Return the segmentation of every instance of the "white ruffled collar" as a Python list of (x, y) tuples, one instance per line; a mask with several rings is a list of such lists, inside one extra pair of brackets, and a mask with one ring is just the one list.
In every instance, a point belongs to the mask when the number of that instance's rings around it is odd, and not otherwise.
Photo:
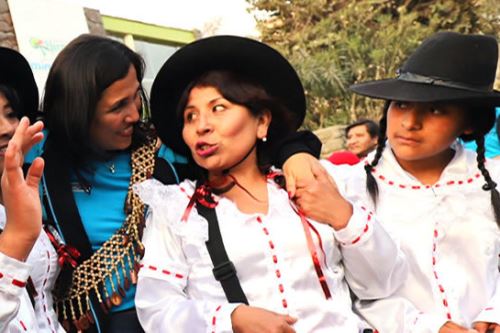
[[(415, 190), (433, 188), (444, 188), (463, 185), (473, 183), (483, 184), (484, 180), (480, 172), (477, 167), (476, 156), (475, 152), (465, 150), (462, 145), (457, 142), (452, 145), (452, 148), (455, 152), (454, 156), (443, 171), (438, 181), (433, 185), (424, 185), (412, 175), (403, 169), (397, 161), (388, 143), (377, 166), (375, 166), (373, 173), (378, 182), (382, 182), (390, 186), (401, 189), (410, 189)], [(372, 161), (375, 153), (373, 152), (367, 157), (367, 161)]]

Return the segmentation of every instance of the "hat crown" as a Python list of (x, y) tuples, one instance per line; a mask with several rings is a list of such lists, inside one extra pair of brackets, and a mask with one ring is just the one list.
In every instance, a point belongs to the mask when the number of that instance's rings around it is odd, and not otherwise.
[(477, 88), (486, 91), (492, 91), (498, 59), (498, 45), (495, 39), (491, 36), (479, 35), (467, 35), (451, 32), (442, 32), (434, 35), (423, 42), (408, 59), (404, 64), (400, 70), (401, 73), (411, 73), (426, 77), (439, 79)]

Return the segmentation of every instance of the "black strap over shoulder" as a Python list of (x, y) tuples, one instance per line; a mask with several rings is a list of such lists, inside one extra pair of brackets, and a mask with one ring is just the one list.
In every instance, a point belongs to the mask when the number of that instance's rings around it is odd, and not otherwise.
[[(70, 168), (64, 155), (57, 149), (52, 149), (48, 141), (43, 156), (45, 160), (44, 177), (46, 188), (44, 189), (43, 204), (47, 213), (48, 221), (44, 222), (53, 224), (56, 221), (61, 230), (63, 237), (67, 243), (77, 248), (81, 252), (80, 262), (90, 257), (93, 253), (89, 239), (83, 225), (74, 197), (70, 179)], [(177, 183), (174, 172), (170, 166), (161, 158), (156, 158), (155, 163), (154, 176), (159, 180), (165, 184), (173, 184)], [(95, 320), (102, 332), (108, 325), (109, 317), (103, 312), (95, 295), (90, 293), (92, 307), (96, 316)], [(59, 278), (67, 279), (71, 279), (71, 271), (62, 270)], [(100, 330), (92, 324), (86, 332), (91, 333), (96, 333)], [(22, 167), (26, 171), (29, 167), (29, 163)], [(184, 177), (184, 173), (177, 170), (180, 177)]]
[(78, 249), (81, 255), (78, 261), (80, 263), (90, 257), (93, 253), (89, 239), (83, 225), (74, 197), (70, 179), (70, 169), (68, 165), (67, 159), (61, 152), (56, 149), (52, 149), (49, 142), (43, 156), (45, 162), (44, 175), (44, 179), (46, 186), (44, 193), (44, 203), (48, 204), (45, 207), (49, 218), (52, 222), (56, 221), (61, 230), (63, 237), (68, 244)]
[(224, 246), (215, 209), (213, 208), (209, 208), (198, 203), (196, 206), (198, 213), (208, 221), (209, 233), (209, 239), (206, 243), (207, 248), (214, 266), (213, 272), (214, 276), (221, 284), (227, 299), (231, 303), (243, 303), (248, 305), (248, 301), (242, 289), (237, 276), (236, 270), (233, 264), (229, 259)]
[[(56, 149), (51, 149), (49, 144), (44, 152), (43, 157), (45, 161), (44, 174), (45, 187), (44, 191), (43, 200), (48, 219), (45, 223), (50, 223), (55, 225), (55, 220), (60, 228), (66, 243), (76, 247), (81, 254), (78, 260), (79, 263), (90, 257), (93, 253), (89, 239), (83, 225), (74, 197), (71, 185), (70, 176), (70, 170), (66, 159), (61, 152)], [(96, 322), (102, 327), (107, 326), (107, 318), (98, 305), (98, 300), (94, 294), (90, 294), (90, 298), (96, 317)], [(72, 270), (66, 268), (60, 271), (59, 279), (62, 279), (71, 281)], [(93, 325), (85, 332), (92, 333), (98, 333), (98, 328)], [(74, 327), (69, 332), (75, 332)]]

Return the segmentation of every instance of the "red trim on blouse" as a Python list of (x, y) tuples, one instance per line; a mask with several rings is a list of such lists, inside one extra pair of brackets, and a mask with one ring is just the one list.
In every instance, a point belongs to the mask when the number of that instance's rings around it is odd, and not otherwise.
[(446, 293), (445, 289), (440, 280), (436, 270), (437, 260), (437, 239), (439, 235), (439, 233), (437, 229), (437, 224), (433, 232), (433, 236), (432, 259), (432, 265), (434, 277), (438, 285), (438, 288), (441, 294), (443, 307), (444, 306), (446, 309), (446, 315), (448, 320), (452, 320), (452, 317), (450, 311)]
[(16, 279), (13, 279), (12, 282), (13, 285), (18, 287), (23, 288), (26, 286), (26, 282), (21, 281)]
[(179, 279), (183, 279), (184, 278), (184, 274), (174, 273), (166, 269), (161, 269), (155, 266), (151, 265), (145, 266), (144, 264), (140, 264), (140, 268), (148, 269), (152, 271), (156, 271), (160, 270), (161, 273), (168, 276), (172, 276)]
[[(281, 279), (282, 275), (278, 266), (278, 258), (275, 251), (275, 246), (273, 241), (272, 241), (270, 233), (268, 229), (264, 226), (263, 227), (264, 222), (260, 216), (259, 216), (257, 217), (256, 218), (257, 222), (262, 226), (262, 230), (265, 235), (269, 238), (268, 242), (269, 248), (270, 251), (272, 256), (271, 257), (273, 262), (276, 266), (276, 270), (275, 270), (277, 281), (278, 279), (278, 290), (280, 294), (284, 294), (285, 290), (284, 286)], [(284, 297), (282, 300), (282, 306), (286, 309), (288, 305), (287, 301)]]
[[(463, 180), (450, 180), (443, 184), (441, 183), (437, 183), (431, 186), (429, 185), (422, 186), (416, 185), (412, 185), (395, 183), (394, 181), (389, 179), (385, 176), (380, 174), (375, 177), (387, 184), (391, 186), (396, 186), (402, 189), (406, 189), (419, 190), (424, 188), (428, 189), (433, 187), (438, 188), (444, 185), (449, 186), (458, 185), (462, 185), (466, 183), (472, 183), (476, 179), (481, 177), (481, 173), (477, 173), (473, 175), (473, 176)], [(374, 175), (377, 173), (375, 168), (373, 167), (371, 171)], [(366, 161), (365, 164), (369, 164)]]

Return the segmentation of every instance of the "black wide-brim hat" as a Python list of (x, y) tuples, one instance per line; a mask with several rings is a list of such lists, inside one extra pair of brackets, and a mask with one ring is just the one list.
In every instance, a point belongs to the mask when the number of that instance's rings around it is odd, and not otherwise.
[(451, 32), (439, 32), (427, 39), (419, 46), (398, 71), (396, 78), (364, 82), (353, 85), (349, 88), (357, 94), (379, 99), (412, 102), (428, 102), (470, 100), (479, 100), (484, 103), (495, 105), (500, 105), (500, 92), (493, 90), (498, 58), (498, 44), (494, 37), (483, 35), (467, 35)]
[(19, 118), (23, 116), (28, 116), (33, 121), (38, 110), (39, 96), (38, 89), (30, 66), (26, 59), (18, 52), (12, 49), (0, 47), (0, 83), (10, 87), (14, 89), (20, 98), (22, 106), (22, 110), (14, 110), (18, 112)]
[(182, 120), (176, 115), (177, 107), (182, 95), (189, 84), (204, 73), (213, 70), (226, 70), (235, 72), (255, 81), (262, 85), (269, 95), (283, 103), (291, 114), (290, 120), (294, 124), (289, 124), (285, 127), (296, 129), (302, 124), (305, 115), (306, 105), (304, 90), (300, 80), (296, 72), (289, 62), (276, 50), (265, 44), (248, 38), (233, 36), (215, 36), (195, 41), (177, 50), (164, 64), (157, 75), (152, 85), (150, 102), (151, 108), (152, 121), (161, 140), (167, 145), (177, 152), (186, 155), (189, 151), (182, 138)]

